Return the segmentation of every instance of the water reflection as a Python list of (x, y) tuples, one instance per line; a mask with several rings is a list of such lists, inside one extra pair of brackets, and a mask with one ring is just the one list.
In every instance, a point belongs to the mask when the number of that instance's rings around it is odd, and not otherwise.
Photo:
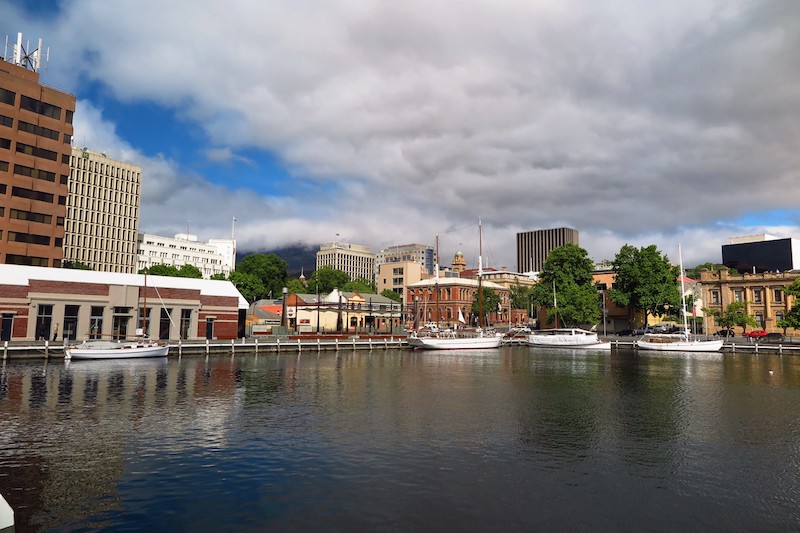
[(489, 528), (646, 529), (789, 529), (800, 524), (798, 513), (800, 366), (797, 358), (775, 355), (644, 355), (618, 350), (609, 353), (513, 348), (487, 352), (437, 352), (388, 351), (199, 357), (125, 361), (5, 362), (0, 371), (0, 490), (17, 511), (18, 531), (120, 528), (224, 529), (317, 527), (323, 522), (334, 529)]

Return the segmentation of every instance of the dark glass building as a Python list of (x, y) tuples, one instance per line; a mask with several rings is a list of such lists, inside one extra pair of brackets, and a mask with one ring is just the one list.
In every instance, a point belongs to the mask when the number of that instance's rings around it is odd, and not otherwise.
[(782, 239), (763, 240), (726, 245), (722, 245), (722, 263), (729, 268), (733, 268), (742, 273), (784, 272), (800, 268), (800, 262), (798, 256), (800, 250), (794, 239), (786, 238)]
[(516, 238), (517, 262), (517, 272), (536, 272), (540, 271), (544, 262), (551, 250), (569, 243), (579, 245), (579, 231), (569, 228), (548, 229), (517, 233)]

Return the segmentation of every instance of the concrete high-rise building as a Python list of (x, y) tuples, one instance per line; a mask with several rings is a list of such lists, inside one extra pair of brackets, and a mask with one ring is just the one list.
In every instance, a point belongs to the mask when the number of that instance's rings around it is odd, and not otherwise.
[(228, 240), (221, 240), (217, 241), (227, 244), (221, 248), (216, 244), (199, 242), (196, 235), (188, 234), (177, 234), (172, 238), (149, 234), (139, 234), (138, 241), (138, 252), (137, 271), (160, 264), (178, 267), (188, 264), (197, 268), (207, 280), (213, 275), (222, 274), (227, 277), (231, 273), (233, 261), (228, 254), (229, 250), (233, 249), (235, 254), (235, 248), (230, 245)]
[(139, 223), (141, 180), (141, 167), (109, 158), (105, 154), (81, 148), (73, 148), (71, 162), (64, 248), (64, 260), (80, 262), (89, 266), (94, 270), (105, 272), (137, 273), (137, 242)]
[(569, 243), (579, 245), (579, 231), (569, 228), (556, 228), (552, 229), (540, 230), (518, 233), (516, 238), (517, 260), (517, 272), (536, 272), (540, 271), (544, 262), (551, 250)]
[(60, 267), (62, 262), (69, 174), (69, 165), (76, 98), (72, 95), (41, 84), (38, 72), (41, 46), (28, 54), (22, 46), (22, 35), (19, 34), (10, 60), (0, 59), (0, 263)]
[(368, 247), (335, 241), (321, 244), (320, 249), (316, 254), (316, 269), (327, 267), (342, 271), (350, 275), (351, 280), (364, 279), (374, 283), (375, 277), (375, 263), (376, 257)]
[(378, 275), (381, 265), (389, 263), (404, 262), (413, 261), (419, 263), (427, 273), (432, 273), (434, 268), (434, 249), (431, 245), (417, 244), (406, 244), (391, 247), (381, 250), (376, 256), (375, 266), (376, 276)]

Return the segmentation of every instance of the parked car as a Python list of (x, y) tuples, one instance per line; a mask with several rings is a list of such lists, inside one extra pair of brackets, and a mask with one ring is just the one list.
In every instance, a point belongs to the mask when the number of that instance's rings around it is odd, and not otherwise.
[(733, 329), (722, 329), (713, 334), (716, 336), (725, 337), (734, 337), (735, 333)]
[(646, 327), (637, 328), (633, 331), (632, 335), (637, 336), (643, 335), (649, 333), (654, 333), (656, 332), (654, 328), (650, 326), (646, 326)]
[(630, 329), (625, 329), (617, 332), (616, 333), (617, 336), (630, 336), (634, 335), (634, 330)]
[(763, 338), (762, 336), (762, 340), (770, 342), (780, 342), (784, 341), (784, 335), (780, 333), (776, 332), (770, 332), (772, 333), (767, 333)]
[(752, 331), (744, 333), (743, 336), (750, 339), (751, 341), (754, 340), (760, 339), (768, 334), (765, 330), (752, 330)]

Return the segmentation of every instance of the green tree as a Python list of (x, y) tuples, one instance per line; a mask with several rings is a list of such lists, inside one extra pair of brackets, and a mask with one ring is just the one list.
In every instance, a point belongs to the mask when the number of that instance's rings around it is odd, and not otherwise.
[(95, 270), (90, 266), (78, 261), (71, 261), (67, 260), (62, 262), (62, 268), (68, 269), (87, 270)]
[(220, 280), (224, 281), (228, 279), (224, 273), (215, 273), (217, 274), (212, 274), (210, 277), (211, 280)]
[(155, 264), (145, 269), (142, 269), (137, 272), (140, 274), (146, 274), (173, 277), (180, 277), (179, 271), (176, 267), (172, 265), (160, 264)]
[[(489, 313), (497, 312), (500, 307), (501, 299), (499, 295), (492, 289), (481, 286), (481, 293), (483, 296), (482, 303), (484, 318), (481, 322), (482, 322), (484, 326), (488, 323), (485, 318)], [(480, 305), (478, 292), (475, 293), (472, 304), (472, 313), (476, 316), (480, 316)]]
[(396, 302), (401, 302), (402, 300), (402, 295), (390, 289), (386, 289), (381, 292), (381, 295), (392, 300)]
[(744, 302), (733, 302), (721, 313), (717, 310), (705, 310), (716, 316), (717, 321), (723, 328), (727, 329), (737, 325), (743, 327), (743, 334), (746, 330), (747, 326), (757, 327), (758, 323), (754, 318), (746, 313), (746, 306)]
[(329, 293), (335, 288), (342, 290), (345, 284), (350, 280), (350, 276), (343, 271), (327, 266), (315, 271), (309, 278), (307, 285), (310, 288), (315, 288), (318, 283), (320, 295)]
[(308, 288), (300, 279), (296, 278), (292, 278), (288, 280), (288, 281), (286, 286), (290, 294), (301, 294), (308, 293)]
[(229, 280), (250, 304), (256, 301), (267, 297), (268, 293), (260, 279), (256, 275), (236, 271), (232, 271), (229, 277)]
[(280, 297), (283, 287), (286, 287), (289, 276), (287, 263), (275, 254), (265, 254), (257, 253), (245, 256), (237, 266), (236, 271), (243, 273), (251, 274), (259, 278), (268, 294), (272, 294), (274, 298)]
[(178, 277), (191, 278), (202, 279), (202, 272), (196, 267), (192, 265), (188, 264), (183, 264), (178, 270)]
[(708, 262), (700, 265), (694, 266), (696, 267), (686, 269), (686, 276), (693, 279), (699, 279), (701, 270), (706, 269), (706, 270), (715, 271), (719, 270), (722, 268), (728, 268), (730, 275), (740, 275), (736, 269), (725, 267), (724, 265)]
[(532, 287), (527, 287), (516, 283), (509, 286), (509, 293), (512, 309), (519, 309), (530, 310), (532, 301)]
[[(784, 330), (784, 334), (786, 334), (786, 329), (791, 328), (796, 329), (800, 328), (800, 304), (796, 298), (796, 300), (792, 307), (782, 320), (778, 321), (776, 325)], [(796, 297), (800, 296), (800, 279), (797, 279), (789, 286), (784, 289), (785, 293)]]
[(345, 283), (341, 289), (346, 292), (356, 292), (360, 294), (375, 294), (376, 292), (374, 285), (370, 282), (364, 279), (360, 279), (356, 280), (353, 280)]
[(553, 322), (556, 318), (567, 326), (575, 326), (583, 324), (597, 324), (601, 314), (601, 305), (592, 275), (594, 265), (586, 250), (574, 244), (569, 244), (553, 249), (548, 255), (539, 274), (540, 281), (532, 288), (531, 299), (537, 305), (547, 307), (548, 320)]
[(619, 306), (628, 306), (631, 311), (640, 310), (645, 313), (645, 326), (649, 315), (662, 317), (681, 305), (681, 297), (678, 279), (680, 273), (678, 266), (672, 266), (667, 256), (662, 254), (655, 245), (639, 248), (629, 245), (623, 245), (612, 263), (615, 276), (614, 286), (609, 292), (610, 299)]

